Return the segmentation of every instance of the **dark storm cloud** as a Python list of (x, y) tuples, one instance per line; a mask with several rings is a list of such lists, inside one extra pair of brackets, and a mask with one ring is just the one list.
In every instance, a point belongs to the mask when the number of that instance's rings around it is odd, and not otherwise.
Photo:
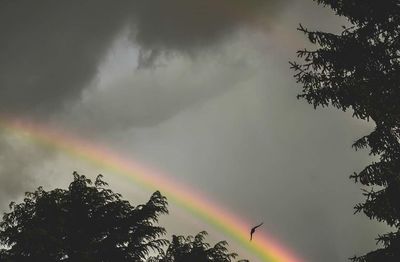
[(118, 33), (125, 27), (131, 29), (131, 38), (150, 56), (141, 56), (141, 65), (144, 66), (154, 60), (155, 55), (161, 52), (176, 52), (193, 53), (197, 50), (214, 44), (239, 25), (254, 21), (260, 12), (265, 16), (273, 16), (277, 11), (281, 1), (273, 0), (177, 0), (163, 1), (159, 0), (133, 1), (52, 1), (48, 0), (36, 1), (12, 1), (2, 0), (0, 6), (0, 111), (35, 114), (56, 110), (63, 106), (64, 102), (80, 96), (82, 90), (95, 74), (99, 63)]
[[(255, 222), (265, 221), (264, 231), (280, 237), (279, 242), (301, 254), (308, 261), (343, 261), (356, 253), (374, 249), (374, 235), (386, 231), (363, 216), (352, 216), (353, 205), (361, 201), (361, 191), (346, 177), (372, 161), (368, 156), (350, 149), (351, 141), (369, 132), (371, 127), (355, 123), (350, 116), (334, 111), (314, 110), (304, 102), (295, 99), (299, 89), (286, 62), (293, 59), (296, 50), (308, 44), (295, 29), (298, 22), (328, 31), (340, 29), (341, 22), (328, 11), (317, 8), (311, 0), (294, 1), (274, 20), (277, 26), (265, 34), (255, 34), (246, 30), (227, 38), (228, 34), (243, 25), (259, 24), (263, 17), (274, 17), (282, 1), (191, 0), (93, 1), (39, 1), (0, 1), (0, 112), (6, 110), (27, 113), (35, 109), (56, 112), (51, 118), (56, 126), (103, 143), (137, 161), (146, 163), (197, 189), (241, 216), (245, 216)], [(64, 161), (14, 138), (0, 134), (0, 208), (37, 185), (53, 185), (70, 181), (70, 171), (85, 169), (79, 161)], [(177, 218), (171, 213), (171, 225), (166, 226), (170, 232), (187, 234), (184, 223), (176, 224)], [(135, 199), (131, 184), (121, 180), (125, 190), (122, 195)], [(118, 182), (106, 170), (107, 181)], [(153, 62), (164, 65), (148, 68)], [(96, 175), (95, 171), (88, 169), (87, 175)], [(179, 52), (190, 56), (169, 55)], [(142, 69), (134, 71), (138, 62)], [(108, 81), (98, 80), (109, 75)], [(57, 111), (64, 104), (66, 109)], [(187, 230), (194, 230), (190, 223)]]
[(0, 28), (2, 41), (0, 43), (0, 98), (1, 110), (29, 112), (39, 110), (47, 110), (57, 108), (61, 102), (79, 94), (84, 84), (88, 82), (96, 71), (96, 66), (122, 22), (120, 17), (118, 8), (103, 3), (99, 1), (94, 9), (93, 1), (83, 1), (79, 4), (66, 1), (1, 1)]
[(150, 0), (148, 1), (138, 1), (136, 6), (135, 23), (137, 30), (135, 37), (136, 41), (143, 46), (153, 49), (191, 51), (211, 44), (235, 29), (238, 24), (247, 23), (256, 23), (258, 15), (273, 17), (277, 11), (277, 8), (287, 1), (268, 0), (190, 0), (182, 0), (164, 1)]

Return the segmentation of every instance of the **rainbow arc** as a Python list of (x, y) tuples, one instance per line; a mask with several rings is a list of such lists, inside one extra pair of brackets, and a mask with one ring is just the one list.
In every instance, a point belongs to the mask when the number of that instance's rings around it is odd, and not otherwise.
[(223, 208), (208, 200), (194, 189), (182, 184), (163, 174), (142, 166), (134, 161), (126, 158), (99, 145), (86, 142), (79, 138), (39, 123), (5, 117), (0, 117), (0, 128), (13, 134), (24, 134), (29, 140), (42, 146), (61, 151), (73, 157), (79, 158), (104, 170), (130, 178), (133, 182), (139, 186), (144, 187), (152, 191), (159, 190), (171, 201), (182, 208), (187, 212), (206, 223), (214, 227), (226, 236), (240, 244), (244, 249), (257, 257), (260, 261), (273, 262), (301, 262), (302, 260), (293, 255), (288, 249), (271, 238), (264, 234), (258, 234), (256, 239), (251, 242), (249, 240), (249, 224), (243, 219), (229, 212)]

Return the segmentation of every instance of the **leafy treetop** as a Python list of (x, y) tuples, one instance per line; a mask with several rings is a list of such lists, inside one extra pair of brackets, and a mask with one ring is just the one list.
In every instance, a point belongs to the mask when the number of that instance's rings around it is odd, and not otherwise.
[(167, 233), (164, 228), (157, 225), (159, 215), (168, 213), (166, 198), (157, 191), (152, 195), (147, 203), (134, 207), (127, 201), (122, 199), (121, 195), (110, 190), (100, 174), (94, 182), (75, 172), (73, 181), (66, 190), (58, 189), (46, 191), (40, 186), (36, 191), (27, 193), (22, 203), (10, 203), (11, 212), (5, 214), (0, 226), (0, 261), (11, 262), (39, 261), (50, 262), (56, 261), (87, 262), (95, 261), (106, 262), (142, 261), (153, 262), (233, 262), (237, 254), (229, 253), (226, 247), (227, 243), (222, 241), (212, 247), (204, 241), (205, 232), (200, 233), (194, 237), (173, 236), (171, 244), (167, 239), (160, 238)]
[(93, 184), (91, 180), (75, 172), (73, 181), (69, 186), (68, 190), (58, 189), (47, 191), (40, 187), (34, 192), (28, 192), (23, 202), (19, 204), (10, 203), (11, 212), (5, 214), (0, 225), (0, 243), (7, 248), (0, 249), (0, 261), (141, 261), (152, 251), (162, 251), (162, 247), (169, 242), (159, 237), (166, 233), (165, 229), (156, 225), (159, 215), (168, 213), (166, 198), (157, 191), (150, 198), (146, 204), (134, 207), (127, 201), (122, 199), (120, 194), (110, 191), (100, 174)]
[[(207, 233), (204, 231), (199, 233), (195, 236), (190, 236), (186, 237), (182, 236), (172, 236), (172, 241), (169, 246), (166, 252), (163, 256), (155, 257), (148, 260), (148, 262), (204, 262), (208, 261), (219, 262), (233, 262), (237, 255), (236, 253), (229, 253), (227, 247), (227, 242), (223, 241), (219, 242), (211, 247), (208, 243), (204, 241)], [(249, 262), (246, 260), (240, 260), (237, 262)]]

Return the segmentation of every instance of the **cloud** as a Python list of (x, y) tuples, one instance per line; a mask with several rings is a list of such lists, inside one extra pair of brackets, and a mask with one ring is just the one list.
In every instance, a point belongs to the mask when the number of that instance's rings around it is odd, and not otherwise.
[[(253, 75), (254, 69), (247, 57), (239, 53), (232, 55), (238, 50), (233, 45), (223, 48), (219, 52), (206, 54), (194, 60), (183, 56), (175, 56), (166, 60), (160, 60), (159, 65), (149, 70), (137, 69), (136, 58), (140, 56), (140, 51), (131, 44), (124, 36), (115, 43), (106, 60), (99, 68), (99, 73), (89, 88), (85, 90), (81, 99), (68, 105), (64, 113), (56, 115), (57, 121), (80, 127), (84, 130), (107, 131), (123, 130), (134, 127), (147, 127), (156, 125), (191, 107), (200, 105), (205, 101), (211, 98), (222, 94), (228, 90), (233, 88)], [(236, 46), (242, 44), (236, 42)]]
[(21, 197), (25, 191), (33, 191), (32, 185), (36, 179), (37, 172), (36, 174), (32, 169), (39, 168), (44, 159), (51, 159), (51, 152), (47, 149), (37, 147), (27, 142), (22, 135), (0, 132), (0, 210), (5, 210), (5, 208), (9, 203), (10, 199), (16, 200), (15, 197)]
[[(98, 141), (140, 162), (147, 163), (202, 192), (234, 212), (255, 222), (265, 221), (264, 230), (298, 252), (308, 261), (338, 261), (374, 248), (373, 239), (382, 228), (361, 215), (353, 216), (353, 205), (362, 200), (359, 188), (346, 178), (372, 160), (368, 155), (352, 151), (350, 145), (353, 140), (369, 131), (371, 126), (355, 120), (348, 115), (331, 110), (314, 110), (303, 101), (296, 100), (297, 89), (286, 62), (295, 56), (295, 50), (305, 45), (301, 34), (295, 32), (296, 23), (305, 22), (318, 28), (340, 28), (336, 19), (328, 16), (329, 10), (312, 9), (313, 1), (300, 1), (281, 12), (281, 1), (220, 0), (120, 1), (50, 1), (5, 1), (0, 2), (0, 27), (4, 41), (0, 41), (0, 110), (42, 115), (50, 113), (61, 130), (90, 130), (90, 135), (80, 132), (79, 136)], [(71, 170), (89, 170), (85, 174), (94, 175), (98, 172), (85, 167), (78, 161), (56, 160), (47, 153), (20, 142), (11, 136), (0, 135), (0, 198), (4, 201), (32, 189), (32, 184), (57, 185), (69, 181)], [(243, 26), (257, 24), (267, 16), (279, 25), (265, 35), (232, 33)], [(110, 175), (106, 179), (122, 185), (124, 197), (135, 199), (133, 185)], [(188, 220), (181, 224), (166, 225), (169, 231), (180, 230), (193, 227)], [(282, 16), (275, 20), (277, 12)], [(170, 219), (177, 222), (172, 213)], [(267, 18), (266, 25), (272, 25)]]
[[(265, 16), (275, 16), (281, 5), (278, 0), (264, 1), (259, 0), (245, 1), (212, 0), (124, 1), (92, 0), (84, 1), (44, 1), (5, 0), (0, 2), (0, 96), (0, 112), (42, 118), (51, 115), (61, 119), (63, 115), (77, 126), (100, 128), (106, 130), (131, 126), (152, 126), (164, 121), (193, 104), (200, 104), (211, 97), (222, 93), (246, 74), (240, 64), (231, 60), (224, 70), (213, 70), (224, 61), (213, 61), (213, 57), (195, 58), (196, 52), (213, 48), (228, 35), (240, 26), (253, 23), (262, 10)], [(1, 133), (0, 158), (0, 181), (3, 186), (1, 196), (7, 199), (28, 189), (36, 179), (31, 176), (32, 170), (37, 168), (37, 164), (48, 160), (49, 156), (40, 150), (23, 145)], [(120, 65), (120, 59), (115, 60), (116, 66), (103, 69), (121, 36), (128, 47), (121, 51), (131, 52), (133, 44), (136, 49), (135, 54), (125, 59), (126, 65)], [(97, 83), (97, 76), (104, 70), (123, 70), (125, 74), (119, 76), (107, 83)], [(161, 60), (166, 66), (148, 68)], [(122, 58), (127, 53), (121, 53)]]
[[(211, 97), (222, 93), (237, 80), (245, 75), (240, 64), (231, 60), (224, 70), (212, 70), (223, 62), (207, 58), (195, 58), (198, 51), (216, 47), (229, 34), (244, 25), (253, 23), (259, 15), (274, 16), (280, 9), (281, 1), (273, 0), (268, 1), (188, 0), (156, 1), (152, 0), (112, 1), (105, 0), (71, 1), (43, 1), (5, 0), (0, 2), (0, 112), (42, 118), (50, 115), (61, 118), (62, 113), (77, 125), (106, 129), (110, 127), (145, 126), (157, 125), (193, 104), (200, 104)], [(49, 156), (40, 150), (23, 146), (1, 133), (0, 158), (0, 181), (3, 186), (1, 196), (12, 196), (26, 190), (36, 179), (31, 177), (32, 168), (37, 168), (36, 164), (44, 162)], [(135, 45), (135, 54), (125, 59), (130, 72), (116, 61), (118, 66), (104, 70), (124, 70), (125, 74), (117, 77), (114, 82), (97, 84), (97, 77), (115, 49), (113, 45), (122, 37), (131, 50)], [(167, 66), (148, 68), (162, 58)], [(181, 76), (175, 78), (174, 73)]]
[(252, 21), (262, 12), (264, 16), (274, 16), (281, 5), (277, 0), (264, 1), (258, 0), (244, 1), (234, 0), (183, 0), (157, 1), (153, 0), (117, 1), (94, 0), (84, 1), (57, 1), (45, 0), (41, 1), (5, 0), (0, 2), (0, 30), (1, 34), (0, 49), (0, 111), (36, 115), (47, 114), (63, 107), (65, 103), (78, 97), (96, 73), (99, 64), (119, 32), (127, 27), (131, 30), (131, 38), (147, 55), (142, 56), (142, 66), (151, 63), (157, 54), (162, 52), (193, 53), (199, 49), (203, 49), (215, 44), (238, 26)]
[(264, 17), (274, 17), (285, 1), (269, 0), (204, 0), (200, 1), (196, 0), (185, 0), (157, 1), (151, 0), (149, 1), (138, 1), (136, 6), (137, 10), (134, 21), (137, 29), (135, 36), (136, 41), (142, 46), (152, 49), (187, 51), (189, 52), (196, 49), (213, 44), (235, 29), (236, 26), (255, 22), (260, 14)]
[(2, 111), (14, 111), (26, 113), (43, 113), (48, 110), (53, 110), (60, 107), (60, 103), (76, 96), (96, 72), (96, 67), (105, 51), (113, 39), (115, 34), (122, 24), (121, 18), (117, 15), (118, 10), (114, 10), (100, 1), (95, 9), (92, 1), (83, 3), (64, 1), (59, 2), (51, 1), (1, 1), (0, 28), (2, 40), (0, 44), (0, 73), (1, 97), (0, 102)]
[[(141, 163), (148, 163), (185, 184), (191, 185), (211, 199), (218, 200), (219, 204), (255, 223), (262, 219), (265, 223), (265, 232), (299, 253), (307, 261), (332, 261), (344, 260), (364, 248), (373, 249), (373, 239), (382, 228), (364, 217), (353, 215), (353, 206), (361, 200), (359, 188), (348, 179), (348, 175), (360, 169), (371, 160), (367, 154), (353, 151), (350, 146), (354, 139), (368, 132), (372, 126), (350, 118), (352, 115), (333, 110), (315, 110), (304, 101), (296, 101), (297, 87), (286, 62), (302, 42), (292, 43), (297, 37), (291, 39), (289, 47), (276, 40), (282, 31), (260, 37), (256, 34), (239, 35), (224, 48), (228, 56), (202, 57), (191, 60), (178, 57), (168, 60), (168, 64), (139, 72), (133, 76), (121, 71), (126, 59), (114, 48), (115, 61), (109, 61), (103, 72), (114, 72), (115, 78), (98, 80), (112, 84), (101, 84), (92, 89), (74, 115), (80, 114), (84, 124), (95, 125), (94, 130), (104, 130), (108, 124), (115, 129), (107, 134), (108, 143)], [(131, 49), (120, 53), (134, 57), (139, 53)], [(93, 112), (87, 118), (88, 108)], [(215, 236), (215, 231), (209, 230), (210, 234)], [(118, 123), (128, 125), (118, 127)]]

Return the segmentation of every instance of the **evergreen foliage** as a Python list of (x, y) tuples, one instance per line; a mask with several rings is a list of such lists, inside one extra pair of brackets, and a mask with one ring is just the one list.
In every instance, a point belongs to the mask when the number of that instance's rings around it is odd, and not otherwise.
[(364, 212), (369, 218), (385, 222), (396, 231), (377, 237), (382, 247), (363, 256), (351, 258), (353, 261), (362, 262), (389, 261), (400, 261), (400, 123), (400, 0), (317, 0), (318, 3), (329, 7), (334, 10), (337, 15), (346, 17), (352, 26), (344, 27), (340, 34), (309, 30), (300, 24), (299, 30), (305, 34), (311, 43), (315, 45), (315, 49), (309, 50), (305, 49), (298, 51), (298, 56), (303, 62), (291, 62), (292, 67), (295, 71), (295, 77), (302, 86), (302, 92), (298, 97), (306, 100), (315, 107), (331, 105), (344, 111), (352, 110), (354, 117), (365, 120), (372, 120), (376, 125), (373, 131), (369, 134), (356, 140), (352, 146), (357, 150), (367, 147), (377, 160), (351, 176), (354, 181), (365, 186), (366, 201), (355, 206), (356, 212)]

